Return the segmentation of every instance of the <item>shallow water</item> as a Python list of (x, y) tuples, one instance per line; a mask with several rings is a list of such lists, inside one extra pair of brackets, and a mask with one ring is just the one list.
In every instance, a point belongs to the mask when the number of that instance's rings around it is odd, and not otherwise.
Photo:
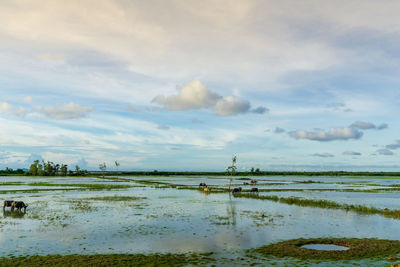
[(300, 247), (303, 248), (314, 250), (334, 251), (345, 251), (349, 249), (348, 247), (335, 245), (331, 244), (306, 244), (308, 245), (304, 245)]
[[(117, 253), (192, 252), (207, 252), (212, 251), (226, 255), (247, 249), (294, 238), (345, 237), (393, 239), (400, 240), (400, 220), (390, 219), (377, 215), (360, 215), (353, 212), (294, 206), (265, 200), (239, 198), (235, 198), (226, 193), (211, 193), (207, 195), (200, 191), (171, 188), (161, 188), (154, 184), (142, 182), (146, 180), (178, 185), (198, 185), (201, 181), (216, 187), (225, 187), (228, 181), (226, 177), (149, 177), (127, 177), (125, 182), (87, 177), (83, 178), (79, 177), (0, 177), (0, 190), (4, 199), (24, 200), (29, 206), (26, 213), (11, 213), (7, 208), (0, 218), (0, 256), (23, 255)], [(259, 188), (271, 187), (270, 183), (285, 183), (281, 187), (311, 189), (332, 187), (336, 185), (363, 188), (372, 185), (379, 187), (389, 186), (398, 183), (395, 179), (353, 178), (275, 177), (258, 177)], [(330, 200), (339, 202), (352, 203), (397, 209), (400, 193), (325, 192), (321, 191), (289, 192), (268, 193), (268, 194)], [(60, 188), (71, 188), (68, 184), (123, 184), (133, 186), (129, 188), (93, 191), (86, 188), (77, 188), (71, 191), (50, 190), (61, 187), (26, 185), (39, 182), (65, 185)], [(116, 196), (137, 197), (139, 199), (113, 201), (99, 198)], [(23, 192), (13, 192), (22, 189), (46, 189), (51, 191)], [(1, 185), (9, 182), (21, 182), (17, 185)], [(298, 183), (309, 180), (317, 181), (320, 183)], [(244, 181), (235, 179), (234, 184), (240, 184)]]

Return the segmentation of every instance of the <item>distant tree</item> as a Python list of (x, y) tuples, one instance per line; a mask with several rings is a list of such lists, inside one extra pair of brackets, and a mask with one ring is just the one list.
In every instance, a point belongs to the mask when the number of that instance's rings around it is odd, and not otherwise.
[(80, 168), (77, 164), (75, 167), (75, 175), (78, 176), (80, 175)]
[(117, 169), (117, 174), (118, 174), (120, 163), (117, 161), (114, 162)]
[(54, 167), (54, 175), (58, 176), (60, 172), (60, 164), (55, 164)]
[(253, 175), (254, 172), (254, 167), (252, 167), (250, 171)]
[(258, 168), (256, 168), (255, 172), (256, 174), (260, 174), (260, 169)]
[(101, 170), (103, 178), (104, 178), (105, 174), (104, 174), (106, 170), (107, 166), (106, 168), (106, 163), (104, 162), (101, 164), (99, 164), (99, 169)]
[(39, 160), (35, 160), (33, 164), (31, 164), (29, 171), (28, 170), (29, 175), (36, 176), (38, 175), (38, 168)]
[(54, 163), (49, 161), (45, 162), (43, 160), (44, 171), (44, 175), (47, 176), (55, 176), (56, 174), (56, 170), (55, 165)]
[(38, 164), (38, 166), (37, 171), (38, 171), (37, 175), (40, 176), (44, 176), (43, 164), (42, 166), (42, 164)]
[(66, 176), (67, 174), (68, 169), (67, 165), (63, 164), (62, 164), (60, 168), (61, 177), (62, 176)]
[(237, 158), (238, 157), (234, 156), (232, 158), (232, 165), (228, 167), (227, 168), (227, 172), (230, 173), (229, 189), (229, 193), (230, 191), (232, 181), (232, 177), (236, 172), (236, 166), (235, 166)]

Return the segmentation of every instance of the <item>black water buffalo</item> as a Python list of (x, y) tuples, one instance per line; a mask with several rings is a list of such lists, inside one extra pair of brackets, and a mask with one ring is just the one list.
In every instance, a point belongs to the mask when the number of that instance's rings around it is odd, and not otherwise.
[(243, 185), (249, 185), (249, 183), (247, 182), (243, 182)]
[(13, 204), (14, 200), (5, 200), (3, 205), (3, 209), (4, 211), (6, 207), (12, 207), (12, 202)]
[(258, 193), (259, 192), (258, 188), (251, 188), (250, 192), (253, 192)]
[(203, 182), (199, 184), (199, 187), (207, 187), (206, 183), (203, 183)]
[(12, 212), (15, 208), (20, 211), (23, 207), (24, 211), (25, 213), (26, 211), (26, 207), (27, 209), (28, 205), (24, 205), (26, 204), (22, 201), (13, 201), (11, 205), (11, 210)]
[(240, 187), (236, 188), (235, 187), (232, 191), (233, 194), (238, 193), (240, 193), (242, 190), (242, 188)]

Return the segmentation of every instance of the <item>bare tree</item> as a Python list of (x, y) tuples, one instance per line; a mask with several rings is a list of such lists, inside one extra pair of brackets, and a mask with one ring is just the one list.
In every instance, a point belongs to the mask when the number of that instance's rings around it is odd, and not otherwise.
[(230, 190), (232, 181), (232, 177), (235, 173), (236, 172), (236, 168), (235, 164), (236, 164), (237, 157), (234, 155), (232, 158), (232, 165), (227, 168), (228, 173), (230, 172), (229, 190), (230, 193)]
[(104, 162), (101, 164), (99, 164), (99, 169), (101, 170), (103, 178), (104, 178), (105, 174), (104, 174), (106, 170), (107, 166), (106, 168), (106, 163)]

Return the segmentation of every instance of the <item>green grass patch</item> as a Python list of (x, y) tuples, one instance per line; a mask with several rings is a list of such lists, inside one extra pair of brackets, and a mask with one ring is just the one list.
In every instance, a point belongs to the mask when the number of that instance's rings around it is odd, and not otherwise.
[(132, 255), (126, 254), (107, 254), (103, 255), (68, 255), (64, 256), (56, 255), (24, 257), (10, 258), (1, 258), (0, 266), (70, 266), (150, 266), (148, 267), (157, 266), (179, 266), (192, 265), (197, 266), (202, 265), (206, 265), (213, 261), (208, 254), (154, 254), (150, 255), (136, 254)]
[[(265, 256), (288, 257), (292, 257), (305, 260), (310, 259), (341, 260), (350, 260), (366, 258), (385, 257), (392, 256), (400, 253), (400, 241), (394, 240), (366, 239), (368, 238), (361, 239), (353, 238), (314, 238), (312, 239), (297, 239), (285, 241), (265, 246), (255, 249), (255, 251)], [(315, 250), (300, 247), (308, 244), (330, 244), (347, 247), (350, 249), (343, 251)]]

